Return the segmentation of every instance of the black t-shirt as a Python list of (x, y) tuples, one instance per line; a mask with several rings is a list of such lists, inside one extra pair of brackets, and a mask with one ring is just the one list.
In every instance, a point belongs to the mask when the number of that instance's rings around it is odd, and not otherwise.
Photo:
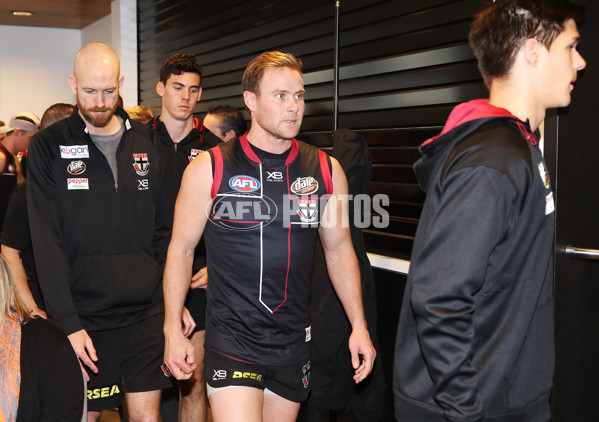
[(17, 422), (34, 421), (80, 421), (82, 416), (85, 395), (83, 377), (78, 360), (66, 335), (56, 326), (49, 321), (41, 318), (36, 318), (24, 325), (22, 329), (20, 361), (21, 377)]
[(6, 246), (21, 251), (21, 257), (28, 280), (29, 287), (36, 303), (40, 308), (45, 310), (45, 307), (38, 281), (36, 272), (30, 232), (27, 211), (26, 186), (24, 183), (15, 189), (11, 196), (4, 220), (1, 237), (1, 243)]

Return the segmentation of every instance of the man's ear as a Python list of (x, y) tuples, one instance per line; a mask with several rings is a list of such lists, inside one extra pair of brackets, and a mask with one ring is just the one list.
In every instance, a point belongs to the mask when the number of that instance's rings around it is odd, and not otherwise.
[(255, 110), (256, 94), (252, 92), (248, 91), (243, 91), (244, 102), (246, 106), (250, 112), (254, 112)]
[(70, 88), (73, 94), (77, 95), (76, 86), (76, 80), (74, 76), (75, 75), (70, 74), (68, 78)]
[(125, 77), (124, 75), (121, 75), (118, 81), (119, 91), (120, 92), (122, 92), (124, 83)]
[(522, 47), (525, 60), (530, 66), (536, 67), (543, 54), (547, 52), (545, 45), (535, 38), (530, 38), (525, 41), (523, 48)]
[(225, 137), (224, 141), (227, 142), (235, 138), (236, 136), (235, 131), (232, 129), (225, 133)]
[(201, 98), (202, 91), (202, 87), (199, 87), (199, 89), (197, 95), (197, 101), (199, 102)]
[(161, 81), (156, 84), (156, 91), (158, 95), (162, 97), (164, 94), (164, 85)]

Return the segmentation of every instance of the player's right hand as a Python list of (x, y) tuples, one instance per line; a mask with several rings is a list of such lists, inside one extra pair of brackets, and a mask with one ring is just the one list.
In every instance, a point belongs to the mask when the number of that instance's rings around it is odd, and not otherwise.
[(165, 334), (165, 348), (164, 361), (171, 373), (176, 379), (181, 380), (190, 379), (196, 367), (195, 359), (194, 348), (189, 339), (184, 336), (180, 329), (178, 333), (171, 333)]
[(84, 364), (95, 373), (98, 373), (98, 369), (94, 362), (98, 360), (95, 348), (94, 348), (92, 340), (84, 329), (83, 329), (68, 335), (68, 338), (76, 354), (79, 359), (82, 370), (88, 382), (90, 379), (88, 374), (83, 365)]

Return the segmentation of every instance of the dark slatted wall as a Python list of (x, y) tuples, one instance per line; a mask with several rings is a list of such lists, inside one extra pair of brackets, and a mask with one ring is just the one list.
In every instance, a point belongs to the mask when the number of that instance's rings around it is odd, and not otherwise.
[[(364, 231), (369, 252), (409, 259), (414, 234), (424, 197), (417, 184), (410, 165), (419, 157), (417, 145), (438, 132), (450, 110), (456, 103), (487, 95), (466, 39), (472, 16), (491, 0), (429, 0), (409, 1), (341, 0), (340, 35), (339, 126), (355, 130), (367, 138), (374, 163), (371, 194), (383, 193), (389, 195), (390, 225), (384, 229), (370, 228)], [(303, 58), (307, 94), (306, 114), (299, 138), (326, 149), (330, 147), (333, 126), (335, 1), (305, 0), (300, 2), (252, 0), (246, 1), (138, 0), (139, 34), (140, 102), (158, 114), (161, 102), (154, 89), (162, 61), (175, 52), (194, 53), (204, 68), (202, 100), (195, 111), (201, 117), (211, 105), (224, 103), (243, 108), (241, 93), (241, 77), (246, 64), (260, 52), (275, 49), (292, 53)]]

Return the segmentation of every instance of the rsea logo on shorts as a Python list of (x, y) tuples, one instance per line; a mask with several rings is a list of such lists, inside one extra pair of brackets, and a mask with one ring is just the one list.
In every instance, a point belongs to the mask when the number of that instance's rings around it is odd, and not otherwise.
[(263, 376), (264, 375), (251, 372), (248, 372), (234, 371), (232, 379), (233, 378), (239, 378), (254, 379), (258, 381), (262, 381)]
[(242, 175), (238, 175), (231, 178), (229, 182), (230, 187), (236, 191), (246, 193), (254, 192), (260, 188), (260, 184), (258, 180), (250, 176)]
[(67, 159), (80, 158), (89, 158), (89, 149), (88, 145), (74, 145), (66, 146), (60, 145), (59, 148), (61, 154), (61, 158)]
[(120, 394), (120, 390), (118, 384), (113, 384), (115, 385), (98, 388), (92, 390), (88, 389), (87, 392), (87, 396), (88, 400), (111, 397), (115, 395)]

